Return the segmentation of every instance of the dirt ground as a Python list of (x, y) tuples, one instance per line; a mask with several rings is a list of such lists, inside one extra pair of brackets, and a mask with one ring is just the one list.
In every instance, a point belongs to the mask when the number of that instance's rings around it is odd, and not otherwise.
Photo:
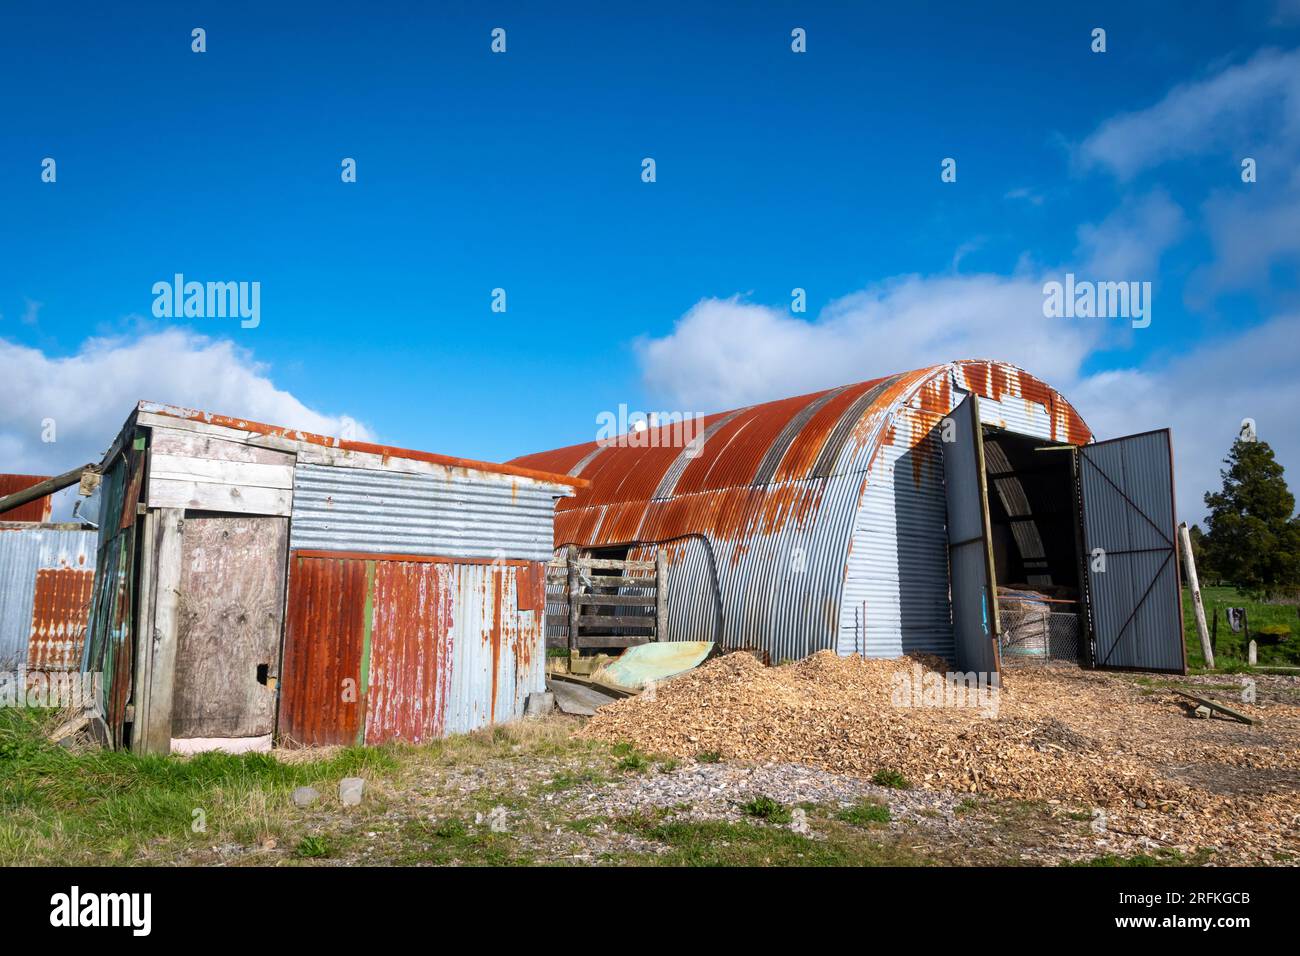
[[(840, 658), (826, 651), (800, 662), (770, 669), (746, 654), (731, 654), (656, 687), (652, 693), (603, 707), (582, 731), (584, 737), (610, 742), (628, 739), (645, 752), (759, 764), (803, 764), (849, 776), (900, 780), (926, 791), (1045, 803), (1089, 819), (1091, 830), (1189, 854), (1209, 850), (1218, 863), (1287, 863), (1300, 857), (1300, 682), (1291, 677), (1254, 675), (1254, 704), (1242, 702), (1245, 677), (1187, 678), (1094, 672), (1066, 666), (1023, 666), (1007, 671), (1000, 694), (957, 700), (935, 697), (934, 661), (901, 662)], [(1254, 727), (1223, 718), (1198, 719), (1176, 688), (1218, 700), (1258, 720)]]

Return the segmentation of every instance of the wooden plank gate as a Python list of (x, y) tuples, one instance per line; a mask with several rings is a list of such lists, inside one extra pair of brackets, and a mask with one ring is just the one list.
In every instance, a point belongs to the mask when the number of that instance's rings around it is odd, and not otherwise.
[(547, 592), (546, 643), (548, 648), (567, 648), (571, 653), (582, 649), (627, 647), (664, 639), (667, 613), (666, 574), (666, 553), (658, 550), (653, 561), (582, 557), (573, 548), (547, 564)]

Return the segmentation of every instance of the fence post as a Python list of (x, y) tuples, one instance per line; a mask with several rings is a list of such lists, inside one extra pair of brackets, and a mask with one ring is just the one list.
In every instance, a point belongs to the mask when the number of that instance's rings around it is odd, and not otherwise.
[(571, 547), (566, 552), (566, 557), (568, 577), (569, 611), (568, 642), (570, 659), (578, 646), (577, 635), (579, 612), (579, 604), (578, 600), (580, 589), (579, 569), (576, 560), (576, 549)]
[(656, 550), (655, 563), (656, 589), (655, 632), (655, 641), (664, 641), (666, 631), (667, 603), (667, 577), (666, 552), (660, 547)]
[[(1215, 660), (1206, 623), (1201, 591), (1192, 551), (1188, 527), (1185, 522), (1179, 525), (1178, 532), (1184, 554), (1186, 575), (1193, 602), (1197, 629), (1204, 659), (1209, 670), (1215, 668)], [(1178, 625), (1183, 626), (1181, 620)]]

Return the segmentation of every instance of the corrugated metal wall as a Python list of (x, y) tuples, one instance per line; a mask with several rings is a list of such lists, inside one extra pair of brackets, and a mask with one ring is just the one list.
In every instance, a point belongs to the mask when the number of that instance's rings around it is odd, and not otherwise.
[(281, 739), (302, 744), (378, 742), (394, 739), (417, 742), (521, 718), (529, 694), (544, 691), (543, 565), (517, 562), (493, 563), (451, 559), (369, 559), (316, 552), (291, 555), (290, 602), (279, 726)]
[[(32, 525), (25, 528), (0, 528), (0, 669), (11, 670), (29, 663), (31, 637), (37, 635), (37, 660), (50, 669), (79, 666), (89, 596), (85, 591), (86, 580), (95, 567), (96, 531), (69, 527)], [(42, 597), (40, 614), (34, 613), (39, 590)], [(77, 653), (74, 660), (71, 656), (74, 642)], [(38, 579), (43, 577), (43, 586), (38, 589)]]
[(500, 555), (536, 561), (549, 559), (552, 553), (554, 497), (566, 489), (522, 477), (447, 469), (445, 474), (420, 474), (298, 463), (295, 472), (290, 549), (295, 550), (324, 550), (491, 559)]

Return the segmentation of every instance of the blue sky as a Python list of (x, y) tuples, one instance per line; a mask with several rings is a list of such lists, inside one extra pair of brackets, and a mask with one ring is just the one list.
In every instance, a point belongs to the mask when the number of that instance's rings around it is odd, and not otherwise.
[[(496, 460), (594, 437), (596, 413), (619, 406), (707, 411), (974, 354), (1017, 361), (1063, 388), (1103, 435), (1172, 423), (1194, 485), (1206, 485), (1240, 418), (1250, 416), (1296, 468), (1291, 378), (1268, 343), (1294, 343), (1300, 222), (1300, 105), (1292, 71), (1300, 45), (1300, 3), (1284, 2), (1121, 4), (657, 4), (625, 14), (606, 4), (312, 4), (135, 4), (128, 11), (81, 3), (0, 12), (0, 210), (0, 470), (55, 471), (100, 451), (137, 397), (325, 429), (349, 415), (365, 434), (393, 444)], [(1153, 324), (1138, 332), (1117, 321), (1054, 327), (1038, 311), (1042, 279), (1068, 271), (1154, 283)], [(231, 319), (154, 319), (151, 285), (180, 271), (189, 279), (261, 282), (261, 325), (247, 330)], [(1264, 391), (1240, 353), (1264, 356), (1277, 381)], [(1259, 182), (1240, 182), (1240, 157), (1260, 156)], [(59, 421), (59, 442), (38, 441), (46, 413)], [(808, 313), (789, 313), (791, 288), (807, 289)], [(791, 28), (807, 30), (807, 54), (790, 51)], [(340, 182), (342, 158), (357, 159), (357, 183)], [(507, 53), (489, 51), (492, 28), (507, 30)], [(957, 183), (940, 182), (943, 158), (957, 159)], [(191, 52), (191, 28), (207, 30), (207, 52)], [(489, 310), (494, 287), (507, 290), (508, 312)], [(1090, 51), (1092, 28), (1107, 30), (1107, 52)], [(57, 182), (41, 182), (42, 158), (57, 160)], [(641, 182), (642, 158), (656, 160), (657, 182)], [(1181, 506), (1198, 507), (1200, 490), (1180, 488)], [(1195, 381), (1196, 401), (1174, 395)]]

